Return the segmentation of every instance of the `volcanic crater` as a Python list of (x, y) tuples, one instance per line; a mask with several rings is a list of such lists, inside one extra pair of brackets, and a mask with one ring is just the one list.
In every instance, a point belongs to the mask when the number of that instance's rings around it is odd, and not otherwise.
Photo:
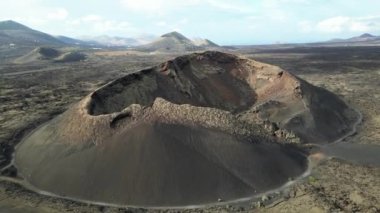
[(30, 184), (43, 191), (74, 199), (126, 206), (164, 207), (198, 205), (216, 202), (222, 200), (229, 201), (252, 196), (280, 187), (292, 179), (300, 176), (308, 169), (307, 153), (302, 150), (302, 144), (323, 144), (333, 142), (352, 132), (359, 115), (335, 95), (327, 90), (314, 86), (278, 67), (225, 53), (209, 51), (181, 56), (154, 67), (131, 74), (111, 82), (91, 93), (64, 113), (39, 128), (23, 140), (16, 150), (14, 163), (22, 177)]

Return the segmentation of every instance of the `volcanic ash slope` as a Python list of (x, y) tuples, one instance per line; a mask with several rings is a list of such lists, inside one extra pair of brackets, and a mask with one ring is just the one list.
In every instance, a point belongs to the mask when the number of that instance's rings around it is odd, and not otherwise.
[[(304, 143), (326, 143), (334, 141), (352, 130), (357, 114), (333, 94), (323, 89), (315, 87), (277, 67), (219, 52), (206, 52), (186, 55), (113, 81), (90, 94), (63, 114), (41, 127), (23, 141), (16, 149), (15, 163), (21, 176), (28, 182), (41, 190), (78, 199), (124, 205), (147, 206), (181, 206), (213, 203), (219, 199), (232, 200), (250, 196), (279, 187), (292, 178), (299, 176), (306, 170), (307, 162), (305, 155), (295, 147), (288, 144), (290, 135)], [(283, 133), (288, 139), (282, 138)]]
[(49, 47), (38, 47), (33, 50), (27, 54), (16, 59), (13, 62), (17, 64), (21, 64), (45, 61), (58, 62), (74, 62), (81, 61), (86, 59), (86, 55), (82, 53), (75, 51), (73, 51), (63, 52), (57, 49)]

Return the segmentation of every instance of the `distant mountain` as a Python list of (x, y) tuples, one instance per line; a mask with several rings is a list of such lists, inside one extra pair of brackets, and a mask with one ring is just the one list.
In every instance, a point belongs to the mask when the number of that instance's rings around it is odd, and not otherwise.
[(55, 36), (55, 38), (56, 38), (62, 42), (67, 43), (65, 44), (76, 45), (81, 45), (85, 46), (90, 45), (92, 44), (89, 42), (84, 41), (65, 36)]
[(377, 37), (373, 35), (368, 33), (365, 33), (361, 35), (358, 37), (363, 38), (370, 38)]
[(215, 43), (207, 39), (195, 38), (197, 39), (193, 39), (193, 43), (197, 46), (210, 48), (214, 47), (218, 47), (220, 46)]
[(154, 41), (148, 44), (139, 46), (137, 48), (138, 50), (147, 51), (171, 52), (180, 52), (193, 51), (204, 50), (211, 47), (219, 47), (216, 44), (206, 39), (198, 39), (194, 41), (191, 40), (179, 33), (174, 31), (163, 35)]
[(340, 39), (342, 38), (337, 39), (333, 39), (328, 41), (330, 43), (359, 43), (364, 45), (367, 44), (380, 44), (380, 36), (375, 36), (371, 34), (367, 33), (365, 33), (359, 36), (353, 37), (346, 39)]
[(6, 21), (0, 21), (0, 46), (9, 45), (15, 46), (19, 45), (23, 46), (28, 45), (34, 46), (49, 45), (63, 45), (64, 43), (58, 39), (50, 35), (30, 28), (14, 21), (10, 20)]
[(84, 36), (80, 38), (83, 41), (89, 43), (93, 45), (97, 44), (98, 45), (113, 47), (128, 47), (142, 45), (151, 42), (154, 38), (151, 37), (153, 36), (143, 36), (131, 38), (132, 37), (122, 37), (116, 36), (112, 37), (112, 36), (103, 35), (101, 36)]
[(177, 32), (172, 32), (163, 35), (154, 41), (148, 44), (139, 46), (137, 48), (138, 50), (147, 51), (172, 52), (177, 52), (194, 51), (200, 49), (199, 47), (195, 45), (192, 41), (181, 34)]
[(137, 50), (148, 51), (177, 52), (196, 51), (217, 48), (220, 46), (207, 39), (199, 39), (191, 40), (177, 32), (171, 32), (163, 35), (158, 38), (150, 35), (145, 35), (133, 38), (129, 37), (114, 37), (105, 35), (101, 36), (86, 36), (78, 39), (60, 35), (61, 36), (53, 36), (30, 28), (26, 26), (11, 20), (0, 22), (0, 47), (13, 47), (22, 46), (26, 47), (51, 46), (65, 46), (69, 45), (92, 46), (121, 47), (136, 47)]
[(1, 21), (0, 24), (0, 29), (3, 30), (29, 30), (31, 29), (21, 24), (11, 20), (7, 20), (5, 21)]
[(364, 33), (366, 34), (363, 34), (357, 37), (353, 37), (346, 40), (356, 42), (359, 41), (367, 41), (380, 40), (380, 36), (375, 36), (368, 33)]
[(171, 32), (166, 34), (164, 34), (160, 37), (165, 38), (174, 39), (180, 41), (186, 42), (190, 42), (192, 41), (183, 35), (175, 31)]
[(101, 35), (103, 36), (84, 36), (80, 38), (83, 41), (88, 42), (86, 43), (96, 44), (104, 46), (108, 46), (112, 47), (119, 46), (131, 46), (136, 45), (137, 41), (136, 40), (132, 38), (114, 37), (109, 36), (105, 35)]

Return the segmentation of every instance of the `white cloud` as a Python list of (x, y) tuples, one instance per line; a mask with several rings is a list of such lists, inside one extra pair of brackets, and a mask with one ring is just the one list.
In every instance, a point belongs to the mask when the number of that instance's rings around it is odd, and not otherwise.
[(230, 1), (222, 0), (187, 0), (185, 1), (175, 0), (120, 0), (121, 5), (128, 10), (136, 12), (147, 13), (150, 15), (164, 15), (170, 12), (182, 9), (188, 9), (188, 7), (198, 7), (196, 6), (212, 8), (225, 11), (234, 12), (241, 12), (246, 13), (252, 11), (247, 5), (243, 5), (235, 2), (231, 3)]
[(290, 18), (291, 20), (292, 15), (290, 11), (291, 10), (286, 9), (286, 6), (297, 4), (301, 4), (308, 3), (308, 0), (265, 0), (263, 1), (262, 2), (263, 10), (266, 11), (262, 14), (264, 15), (266, 20), (272, 20), (276, 22), (281, 22), (283, 23), (289, 21)]
[(309, 4), (310, 2), (310, 0), (264, 0), (263, 3), (264, 7), (281, 7), (285, 5), (292, 4)]
[(193, 6), (201, 3), (203, 1), (199, 0), (182, 1), (174, 0), (120, 0), (121, 5), (127, 9), (137, 12), (162, 13), (180, 8), (186, 7), (189, 6)]
[(352, 22), (349, 27), (349, 30), (355, 32), (366, 32), (371, 30), (371, 28), (368, 24), (360, 22)]
[(102, 33), (111, 32), (109, 31), (120, 32), (125, 32), (131, 30), (132, 26), (129, 22), (123, 21), (105, 20), (101, 21), (99, 21), (95, 23), (94, 22), (93, 29), (96, 31)]
[(87, 15), (81, 18), (80, 17), (80, 21), (87, 22), (95, 22), (103, 20), (103, 17), (102, 17), (98, 15), (90, 14), (92, 15)]
[(301, 32), (306, 33), (308, 33), (313, 31), (313, 27), (311, 22), (309, 21), (302, 21), (298, 23), (298, 28), (299, 28)]
[(331, 33), (358, 32), (365, 32), (376, 31), (380, 30), (380, 15), (378, 16), (370, 16), (358, 17), (338, 16), (325, 19), (318, 22), (302, 21), (298, 23), (299, 32), (308, 33), (312, 32)]
[(161, 32), (163, 33), (171, 31), (176, 31), (180, 32), (183, 30), (181, 29), (186, 29), (186, 26), (189, 22), (189, 20), (185, 18), (180, 19), (171, 21), (160, 21), (155, 23), (155, 26), (159, 27)]
[(157, 1), (141, 0), (135, 1), (137, 0), (121, 0), (120, 2), (122, 5), (123, 6), (128, 9), (138, 11), (151, 11), (160, 10), (164, 1), (158, 0)]
[(183, 25), (188, 24), (189, 20), (185, 18), (183, 18), (179, 20), (178, 23), (179, 24)]
[(65, 8), (56, 8), (58, 9), (53, 9), (53, 11), (52, 11), (47, 14), (47, 18), (53, 20), (65, 20), (68, 16), (69, 13), (68, 12)]
[(137, 30), (132, 24), (126, 21), (122, 21), (114, 20), (107, 19), (99, 15), (95, 14), (90, 14), (73, 20), (69, 20), (65, 23), (69, 26), (71, 26), (77, 28), (79, 27), (86, 30), (89, 34), (98, 33), (102, 33), (100, 34), (107, 33), (105, 34), (112, 33), (119, 33), (123, 34), (127, 33), (136, 32)]
[(53, 34), (56, 33), (57, 29), (64, 29), (66, 28), (59, 27), (66, 22), (69, 16), (69, 11), (65, 8), (52, 6), (45, 4), (45, 0), (14, 0), (12, 1), (0, 1), (0, 20), (13, 20), (32, 28), (38, 30)]
[(231, 2), (231, 1), (210, 0), (204, 0), (204, 3), (209, 5), (210, 6), (221, 10), (233, 12), (238, 12), (245, 13), (252, 12), (252, 8), (248, 7), (247, 5), (243, 5), (236, 2), (232, 3)]
[(26, 24), (38, 25), (42, 25), (46, 24), (50, 20), (63, 20), (67, 18), (69, 13), (66, 8), (60, 8), (44, 5), (42, 0), (15, 0), (13, 1), (0, 1), (0, 19), (10, 19), (22, 22)]
[(168, 25), (165, 21), (159, 21), (161, 22), (157, 22), (156, 25), (156, 26), (160, 27), (164, 27)]
[(334, 17), (323, 20), (317, 23), (317, 26), (316, 26), (319, 31), (329, 33), (339, 33), (345, 30), (350, 27), (352, 20), (352, 19), (348, 17), (338, 16), (336, 17)]

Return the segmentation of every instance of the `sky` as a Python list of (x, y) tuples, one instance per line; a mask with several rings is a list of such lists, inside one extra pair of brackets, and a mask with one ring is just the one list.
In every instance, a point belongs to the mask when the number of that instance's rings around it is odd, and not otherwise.
[(172, 31), (177, 31), (190, 38), (207, 38), (221, 45), (292, 43), (323, 41), (335, 38), (347, 38), (365, 33), (380, 35), (380, 0), (11, 0), (0, 0), (0, 20), (14, 20), (35, 29), (54, 35), (64, 35), (76, 38), (101, 35), (128, 37), (143, 37), (151, 35), (157, 36)]

